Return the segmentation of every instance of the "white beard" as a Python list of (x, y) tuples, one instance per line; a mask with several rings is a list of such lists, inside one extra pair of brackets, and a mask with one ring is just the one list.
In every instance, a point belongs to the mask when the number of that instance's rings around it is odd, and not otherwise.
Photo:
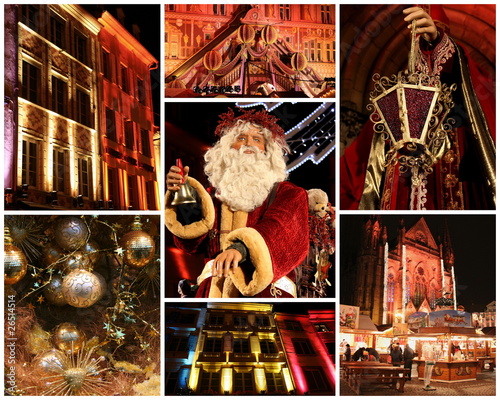
[[(217, 189), (216, 196), (219, 200), (227, 204), (232, 211), (240, 211), (251, 212), (263, 204), (271, 191), (275, 183), (283, 180), (284, 172), (279, 173), (273, 169), (269, 154), (262, 152), (257, 147), (249, 147), (243, 145), (239, 150), (231, 149), (225, 152), (223, 157), (209, 157), (205, 169), (211, 183)], [(243, 151), (250, 150), (254, 150), (254, 154), (247, 154)]]

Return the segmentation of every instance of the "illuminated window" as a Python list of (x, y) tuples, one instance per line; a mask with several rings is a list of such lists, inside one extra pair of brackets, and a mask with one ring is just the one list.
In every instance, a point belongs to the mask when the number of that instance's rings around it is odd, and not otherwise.
[(77, 96), (76, 120), (80, 123), (87, 126), (92, 127), (90, 109), (90, 95), (85, 92), (79, 89), (76, 90)]
[(322, 369), (318, 368), (308, 368), (303, 369), (304, 374), (308, 387), (308, 391), (312, 393), (317, 392), (323, 392), (326, 390), (331, 390), (328, 384)]
[(166, 7), (166, 11), (175, 11), (176, 9), (176, 8), (175, 4), (167, 4)]
[(284, 380), (282, 375), (280, 371), (275, 373), (271, 372), (266, 372), (265, 375), (267, 384), (267, 388), (269, 393), (278, 392), (284, 392), (285, 390)]
[(233, 379), (233, 393), (237, 392), (252, 391), (254, 390), (252, 373), (250, 372), (234, 372)]
[(166, 375), (165, 380), (166, 386), (165, 388), (166, 394), (175, 394), (177, 393), (178, 381), (179, 372), (177, 371), (166, 371), (165, 374)]
[(302, 339), (292, 338), (292, 343), (294, 347), (296, 354), (300, 355), (304, 355), (315, 354), (313, 349), (308, 339)]
[(222, 348), (222, 339), (220, 338), (207, 338), (205, 342), (204, 351), (204, 352), (213, 353), (220, 353)]
[(125, 146), (129, 149), (134, 150), (134, 125), (133, 121), (128, 120), (124, 120), (125, 140)]
[(146, 129), (141, 129), (141, 136), (142, 154), (147, 157), (151, 157), (152, 156), (150, 144), (150, 138), (149, 131)]
[(257, 315), (255, 319), (256, 321), (256, 325), (259, 327), (270, 327), (270, 323), (269, 318), (268, 316), (261, 315)]
[(55, 149), (53, 151), (53, 190), (64, 193), (65, 192), (66, 172), (66, 166), (67, 150)]
[(207, 372), (202, 370), (200, 374), (201, 375), (198, 392), (201, 394), (214, 393), (219, 393), (221, 380), (221, 376), (220, 372)]
[(122, 65), (121, 66), (121, 87), (122, 89), (125, 93), (130, 94), (129, 89), (130, 91), (129, 82), (129, 78), (128, 69), (126, 66)]
[(50, 41), (60, 48), (64, 50), (64, 40), (66, 36), (64, 31), (65, 27), (65, 21), (59, 16), (53, 12), (51, 12), (50, 19)]
[(322, 23), (326, 24), (330, 24), (332, 23), (331, 10), (331, 6), (329, 5), (322, 5), (321, 8), (321, 19)]
[(214, 15), (226, 15), (226, 11), (225, 6), (224, 4), (214, 4), (213, 7), (213, 11)]
[(287, 20), (287, 21), (291, 20), (291, 10), (290, 5), (286, 4), (281, 4), (279, 5), (279, 9), (280, 19), (283, 20)]
[(234, 326), (237, 328), (245, 328), (248, 326), (247, 317), (243, 316), (234, 316), (233, 319)]
[(184, 352), (188, 351), (188, 337), (170, 336), (167, 342), (166, 347), (166, 351), (175, 352)]
[(248, 339), (234, 339), (233, 344), (233, 353), (246, 354), (250, 353), (250, 350), (249, 343)]
[(22, 64), (22, 88), (21, 93), (22, 97), (31, 102), (36, 104), (40, 104), (41, 94), (41, 72), (39, 68), (30, 63), (23, 61)]
[(261, 353), (264, 354), (276, 354), (278, 353), (276, 345), (274, 341), (272, 340), (262, 340), (260, 341)]
[(111, 57), (110, 53), (106, 50), (102, 48), (102, 65), (103, 71), (102, 71), (104, 78), (109, 79), (107, 80), (112, 81), (112, 72)]
[(74, 54), (75, 58), (84, 64), (87, 64), (88, 60), (87, 54), (88, 40), (87, 36), (86, 36), (79, 31), (75, 29), (74, 34)]
[(67, 106), (68, 102), (67, 89), (67, 83), (64, 81), (52, 75), (52, 109), (57, 113), (63, 116), (67, 116)]
[(25, 139), (22, 143), (22, 184), (27, 184), (30, 186), (37, 187), (37, 174), (38, 152), (38, 142), (30, 139)]
[(92, 166), (91, 159), (86, 157), (78, 158), (78, 184), (79, 194), (86, 198), (90, 198), (91, 190), (91, 175), (92, 177), (91, 168)]
[(155, 210), (156, 208), (155, 186), (155, 181), (147, 181), (146, 184), (146, 190), (147, 206), (148, 210)]
[(107, 138), (116, 142), (117, 139), (116, 134), (116, 125), (115, 114), (114, 110), (110, 109), (111, 108), (106, 108), (106, 128), (105, 126), (106, 132), (106, 136)]
[(21, 5), (22, 9), (21, 22), (30, 28), (35, 31), (39, 31), (39, 6), (35, 5), (30, 5), (24, 4), (26, 5)]
[(302, 331), (303, 329), (300, 323), (301, 322), (290, 320), (285, 320), (285, 329), (287, 330), (298, 331)]

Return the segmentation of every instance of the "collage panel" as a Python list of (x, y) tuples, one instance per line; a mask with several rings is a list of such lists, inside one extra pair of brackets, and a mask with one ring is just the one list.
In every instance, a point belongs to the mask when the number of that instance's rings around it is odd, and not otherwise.
[(334, 169), (335, 105), (331, 103), (176, 102), (165, 104), (166, 145), (167, 185), (165, 218), (166, 228), (166, 253), (165, 294), (167, 298), (190, 297), (230, 298), (253, 297), (276, 298), (312, 298), (335, 297), (334, 254), (335, 250)]
[(496, 6), (492, 4), (425, 5), (418, 7), (410, 5), (386, 4), (369, 5), (341, 4), (339, 17), (340, 47), (339, 73), (341, 77), (340, 84), (341, 125), (339, 141), (339, 185), (340, 209), (352, 210), (495, 210), (496, 172), (495, 122), (496, 42)]
[(496, 395), (495, 367), (496, 353), (495, 303), (496, 293), (496, 215), (410, 214), (385, 214), (369, 215), (342, 214), (340, 218), (340, 289), (339, 305), (340, 395), (451, 396), (455, 395), (474, 396)]
[(308, 4), (169, 4), (165, 6), (165, 99), (222, 97), (247, 98), (335, 98), (335, 6), (331, 4)]
[(4, 124), (4, 172), (5, 210), (42, 210), (56, 212), (63, 210), (160, 210), (161, 196), (157, 177), (160, 170), (160, 62), (160, 5), (134, 5), (8, 4), (3, 7), (5, 25), (4, 70), (5, 103)]
[(165, 333), (166, 347), (165, 359), (166, 395), (234, 395), (270, 395), (274, 396), (297, 395), (332, 396), (335, 390), (335, 371), (334, 362), (335, 340), (335, 303), (317, 301), (298, 303), (285, 302), (277, 303), (251, 303), (243, 302), (211, 302), (207, 303), (191, 302), (187, 303), (169, 302), (165, 304), (165, 319), (167, 326)]
[(160, 293), (160, 217), (156, 215), (68, 215), (52, 216), (36, 214), (5, 215), (4, 269), (5, 387), (6, 395), (49, 396), (76, 395), (80, 396), (97, 395), (159, 395), (161, 362)]

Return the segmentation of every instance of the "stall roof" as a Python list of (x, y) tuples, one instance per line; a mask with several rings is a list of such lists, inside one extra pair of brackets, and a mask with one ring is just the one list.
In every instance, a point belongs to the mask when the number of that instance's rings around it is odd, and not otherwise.
[(358, 329), (363, 330), (378, 331), (377, 327), (375, 325), (369, 316), (361, 314), (359, 317), (358, 325)]

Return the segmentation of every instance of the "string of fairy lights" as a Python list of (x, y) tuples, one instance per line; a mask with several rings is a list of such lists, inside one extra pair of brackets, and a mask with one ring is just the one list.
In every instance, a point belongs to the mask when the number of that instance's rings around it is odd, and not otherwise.
[[(300, 167), (309, 160), (318, 166), (335, 148), (335, 105), (331, 102), (324, 102), (319, 104), (316, 108), (301, 120), (285, 131), (286, 141), (290, 148), (290, 154), (287, 155), (287, 172), (290, 172)], [(258, 102), (251, 103), (235, 103), (239, 108), (254, 108), (260, 106), (265, 108), (268, 112), (276, 114), (279, 118), (280, 111), (280, 107), (287, 103), (281, 102), (272, 103)]]

